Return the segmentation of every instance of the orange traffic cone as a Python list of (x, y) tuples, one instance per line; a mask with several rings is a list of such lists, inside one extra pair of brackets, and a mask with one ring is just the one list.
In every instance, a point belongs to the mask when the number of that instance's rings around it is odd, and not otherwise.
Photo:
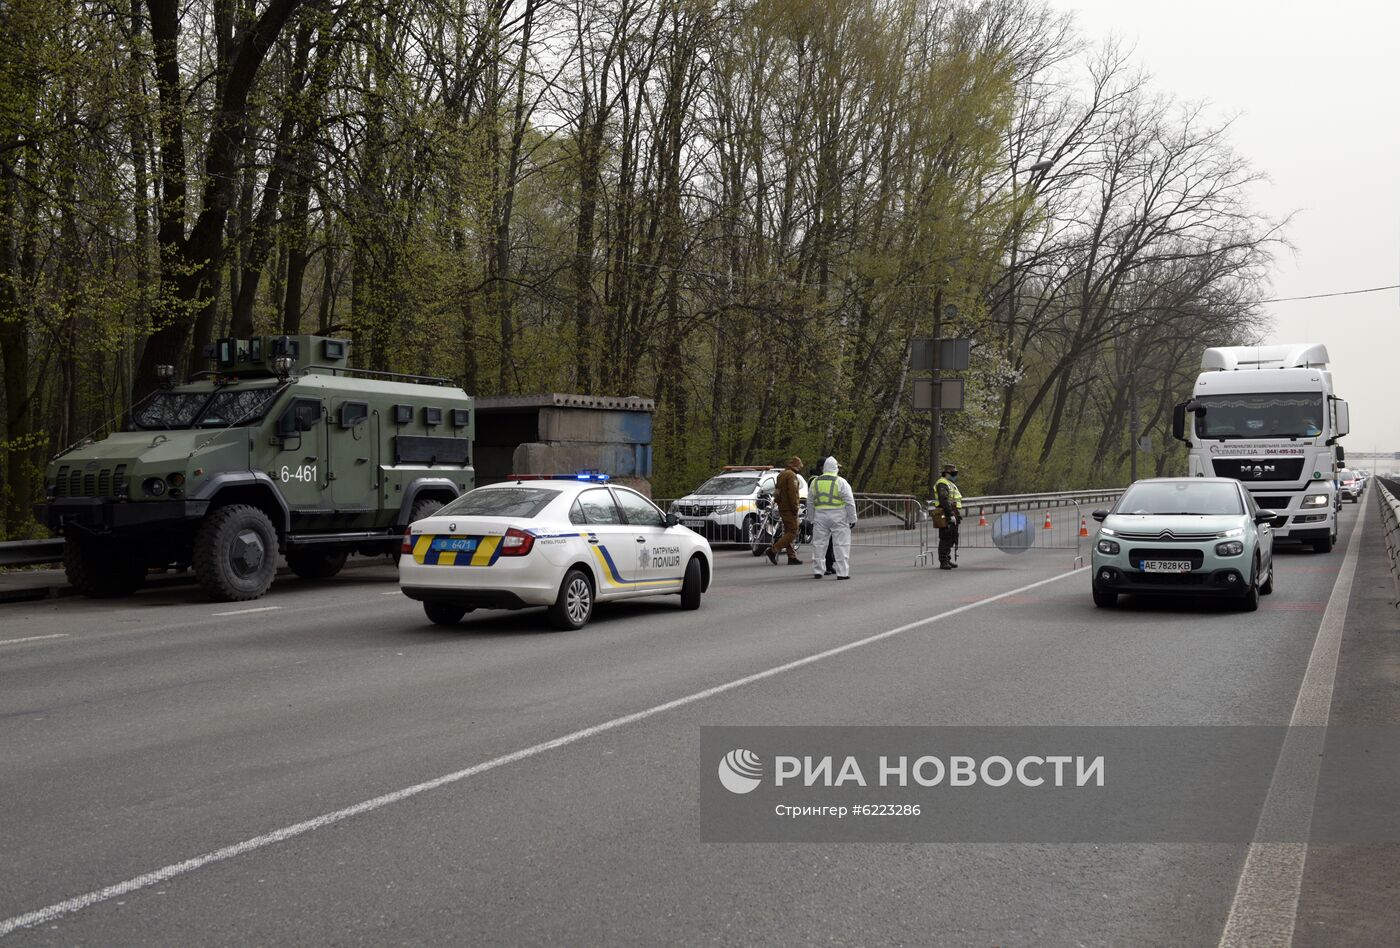
[(1049, 511), (1047, 510), (1044, 523), (1042, 528), (1047, 530), (1052, 529), (1051, 517)]
[(1089, 532), (1087, 526), (1087, 518), (1082, 515), (1081, 518), (1081, 523), (1079, 531), (1079, 537), (1084, 538), (1089, 537)]
[(977, 526), (982, 527), (990, 526), (989, 525), (982, 508), (979, 508), (979, 518)]

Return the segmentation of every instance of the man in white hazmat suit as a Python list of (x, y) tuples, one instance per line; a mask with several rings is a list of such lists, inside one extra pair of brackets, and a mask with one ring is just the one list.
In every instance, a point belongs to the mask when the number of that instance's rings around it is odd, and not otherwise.
[(809, 494), (806, 517), (814, 524), (812, 561), (814, 569), (813, 579), (823, 579), (825, 552), (829, 541), (834, 552), (837, 580), (849, 579), (849, 557), (851, 545), (851, 530), (857, 519), (854, 494), (848, 482), (838, 475), (839, 465), (834, 457), (828, 457), (823, 464), (823, 472), (809, 483)]

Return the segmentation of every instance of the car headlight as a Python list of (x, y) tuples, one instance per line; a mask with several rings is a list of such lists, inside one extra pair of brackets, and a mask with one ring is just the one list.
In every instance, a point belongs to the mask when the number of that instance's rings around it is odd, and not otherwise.
[(1105, 527), (1101, 527), (1099, 532), (1101, 536), (1117, 536), (1116, 531), (1110, 528)]
[(1120, 545), (1114, 540), (1100, 538), (1097, 544), (1098, 551), (1106, 555), (1118, 555), (1120, 551)]
[(1244, 537), (1244, 528), (1233, 528), (1220, 533), (1221, 538), (1229, 538)]
[(1314, 507), (1326, 507), (1329, 499), (1327, 494), (1310, 494), (1305, 496), (1301, 506), (1305, 508)]
[(1237, 556), (1243, 553), (1244, 545), (1241, 541), (1228, 541), (1219, 543), (1215, 547), (1215, 551), (1218, 556), (1224, 557)]
[(735, 502), (717, 503), (714, 509), (716, 514), (731, 514), (735, 512), (737, 504)]

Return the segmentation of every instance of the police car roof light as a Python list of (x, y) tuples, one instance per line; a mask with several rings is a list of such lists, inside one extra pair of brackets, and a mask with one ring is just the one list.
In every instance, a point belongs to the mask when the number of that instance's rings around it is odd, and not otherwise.
[(570, 474), (510, 474), (506, 480), (516, 481), (533, 480), (565, 480), (603, 483), (611, 480), (610, 475), (599, 472), (586, 471)]

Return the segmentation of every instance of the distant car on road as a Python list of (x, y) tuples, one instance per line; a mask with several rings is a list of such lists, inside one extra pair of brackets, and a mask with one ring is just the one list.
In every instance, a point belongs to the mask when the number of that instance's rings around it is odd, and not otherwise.
[[(682, 524), (714, 542), (731, 542), (753, 545), (763, 514), (758, 503), (760, 496), (773, 494), (780, 468), (763, 465), (759, 466), (727, 466), (687, 495), (673, 502), (670, 509), (680, 518)], [(808, 492), (806, 480), (799, 475), (799, 497), (805, 506)]]
[(609, 484), (602, 476), (573, 475), (559, 478), (523, 477), (471, 490), (427, 518), (412, 523), (404, 536), (399, 562), (400, 589), (408, 597), (421, 602), (430, 621), (451, 626), (476, 608), (516, 609), (544, 605), (555, 628), (576, 629), (588, 623), (597, 601), (659, 595), (679, 595), (683, 609), (697, 609), (713, 575), (713, 559), (708, 542), (634, 490)]
[(1274, 587), (1272, 513), (1261, 511), (1241, 484), (1233, 479), (1196, 477), (1140, 480), (1128, 488), (1110, 511), (1094, 511), (1093, 518), (1102, 524), (1092, 551), (1092, 592), (1096, 606), (1113, 607), (1121, 593), (1237, 597), (1245, 610), (1256, 610), (1260, 595), (1272, 593)]
[(1357, 473), (1348, 469), (1342, 469), (1338, 476), (1338, 489), (1341, 500), (1355, 503), (1359, 501), (1363, 488), (1363, 481)]

